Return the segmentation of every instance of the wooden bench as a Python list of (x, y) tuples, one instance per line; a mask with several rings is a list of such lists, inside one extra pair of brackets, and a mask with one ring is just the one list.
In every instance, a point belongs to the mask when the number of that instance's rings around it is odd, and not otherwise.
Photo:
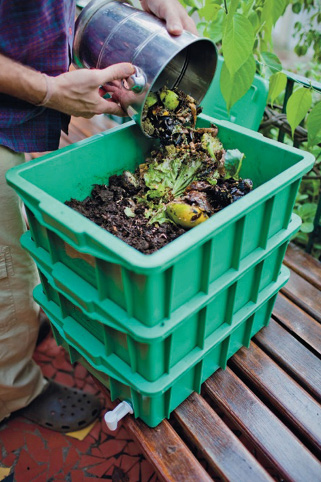
[(230, 360), (226, 370), (219, 370), (203, 384), (201, 395), (194, 393), (174, 411), (169, 421), (165, 420), (154, 429), (147, 427), (141, 420), (127, 416), (122, 423), (140, 446), (145, 456), (153, 465), (160, 478), (166, 481), (204, 481), (211, 480), (248, 481), (270, 480), (313, 481), (321, 480), (321, 361), (321, 264), (291, 243), (285, 256), (285, 264), (291, 269), (291, 278), (278, 297), (269, 326), (261, 330), (252, 341), (249, 349), (243, 347)]
[[(237, 481), (284, 480), (314, 482), (321, 480), (321, 362), (321, 264), (291, 243), (285, 256), (285, 264), (291, 269), (291, 278), (278, 297), (269, 326), (260, 331), (252, 341), (249, 349), (243, 348), (230, 359), (226, 370), (219, 370), (204, 383), (200, 395), (194, 393), (175, 410), (170, 418), (152, 430), (139, 419), (127, 416), (122, 423), (140, 446), (145, 456), (153, 465), (161, 480), (170, 481), (201, 481), (220, 480)], [(62, 135), (61, 147), (106, 129), (113, 124), (105, 117), (97, 117), (92, 120), (72, 119), (69, 137)], [(108, 395), (108, 391), (100, 385), (101, 389)], [(116, 405), (110, 402), (108, 409)]]

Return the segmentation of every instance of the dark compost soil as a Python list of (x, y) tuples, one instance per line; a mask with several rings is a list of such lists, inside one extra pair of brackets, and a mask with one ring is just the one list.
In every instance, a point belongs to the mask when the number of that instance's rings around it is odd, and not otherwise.
[[(125, 182), (122, 175), (114, 175), (109, 178), (109, 185), (95, 185), (90, 195), (82, 201), (72, 199), (64, 203), (97, 224), (144, 254), (151, 254), (185, 233), (187, 229), (170, 222), (151, 224), (144, 214), (145, 210), (144, 206), (134, 203), (133, 198), (137, 192)], [(246, 194), (249, 190), (242, 180), (237, 181), (231, 180), (219, 180), (218, 185), (213, 188), (209, 199), (213, 212), (217, 212)], [(126, 215), (126, 208), (130, 208), (136, 216), (132, 217)], [(191, 194), (196, 193), (192, 190)]]
[(148, 220), (144, 215), (144, 208), (139, 206), (134, 209), (135, 217), (128, 217), (125, 213), (125, 207), (132, 207), (132, 200), (133, 192), (127, 189), (123, 185), (121, 176), (114, 175), (109, 178), (109, 185), (95, 185), (90, 195), (83, 201), (72, 199), (66, 202), (67, 205), (80, 213), (101, 227), (105, 229), (124, 241), (131, 246), (145, 254), (150, 254), (158, 250), (181, 235), (185, 233), (185, 229), (172, 223), (163, 223), (160, 225), (149, 225)]

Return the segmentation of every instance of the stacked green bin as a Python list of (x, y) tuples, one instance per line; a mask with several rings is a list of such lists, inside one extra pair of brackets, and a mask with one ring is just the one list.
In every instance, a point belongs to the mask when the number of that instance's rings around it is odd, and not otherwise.
[(107, 183), (110, 175), (133, 169), (145, 159), (154, 142), (144, 137), (137, 126), (131, 122), (11, 170), (7, 176), (9, 184), (14, 187), (25, 203), (30, 225), (30, 235), (25, 235), (22, 241), (39, 266), (43, 287), (36, 290), (35, 297), (45, 310), (52, 322), (57, 340), (69, 350), (72, 360), (79, 359), (109, 387), (113, 398), (130, 399), (133, 403), (135, 415), (141, 417), (148, 425), (155, 426), (194, 390), (199, 391), (201, 383), (220, 366), (224, 367), (228, 358), (268, 322), (277, 292), (289, 276), (280, 270), (287, 243), (299, 226), (297, 218), (290, 215), (302, 175), (311, 169), (314, 159), (310, 154), (275, 142), (247, 129), (200, 115), (198, 126), (209, 126), (213, 121), (219, 126), (219, 136), (225, 148), (238, 148), (247, 155), (240, 176), (252, 178), (255, 188), (252, 192), (152, 255), (144, 255), (66, 206), (63, 202), (71, 198), (83, 199), (89, 194), (94, 183)]
[[(129, 401), (133, 406), (135, 417), (139, 417), (152, 427), (158, 425), (164, 418), (168, 418), (171, 412), (194, 391), (199, 393), (203, 382), (220, 367), (225, 368), (228, 359), (239, 349), (243, 346), (249, 346), (250, 340), (260, 329), (268, 324), (278, 290), (287, 282), (289, 275), (287, 268), (283, 267), (276, 283), (272, 284), (259, 297), (257, 303), (244, 307), (233, 320), (233, 325), (224, 324), (206, 339), (203, 347), (192, 351), (170, 370), (151, 382), (129, 368), (127, 364), (113, 356), (107, 356), (108, 350), (107, 337), (100, 337), (91, 333), (100, 325), (92, 318), (87, 320), (87, 326), (79, 321), (78, 317), (65, 316), (56, 303), (49, 301), (40, 284), (34, 291), (35, 300), (42, 306), (50, 319), (56, 341), (68, 351), (71, 362), (79, 361), (110, 390), (112, 400), (117, 399)], [(186, 333), (180, 344), (187, 343), (190, 333)], [(140, 356), (144, 357), (143, 346), (140, 346)], [(155, 356), (153, 363), (157, 365), (160, 360)], [(120, 342), (117, 350), (121, 350)], [(105, 333), (108, 333), (108, 324)]]
[[(174, 371), (178, 363), (190, 364), (189, 359), (196, 354), (202, 355), (204, 348), (211, 336), (214, 341), (217, 335), (228, 335), (232, 327), (237, 324), (241, 314), (255, 309), (259, 299), (267, 299), (278, 280), (282, 262), (289, 238), (297, 231), (301, 222), (299, 217), (294, 215), (289, 228), (274, 237), (268, 249), (257, 251), (245, 269), (221, 278), (216, 282), (211, 295), (204, 295), (185, 304), (170, 317), (159, 324), (148, 327), (108, 301), (98, 299), (96, 291), (89, 283), (81, 279), (64, 265), (53, 265), (48, 253), (34, 244), (29, 233), (24, 234), (22, 244), (30, 253), (40, 269), (43, 290), (48, 300), (55, 303), (61, 320), (60, 327), (65, 332), (64, 318), (69, 317), (75, 320), (76, 324), (83, 327), (105, 346), (105, 356), (106, 366), (113, 363), (127, 364), (126, 369), (139, 374), (148, 381), (154, 382), (163, 375)], [(47, 306), (42, 303), (43, 310), (48, 311)], [(90, 350), (94, 354), (96, 350)]]

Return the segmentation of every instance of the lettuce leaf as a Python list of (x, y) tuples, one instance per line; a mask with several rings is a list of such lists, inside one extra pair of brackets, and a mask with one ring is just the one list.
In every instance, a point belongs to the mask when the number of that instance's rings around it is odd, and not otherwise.
[(244, 160), (245, 155), (237, 149), (229, 149), (231, 150), (226, 150), (225, 155), (224, 167), (225, 169), (225, 179), (234, 178), (234, 179), (238, 179), (239, 177), (239, 173), (242, 166), (243, 158)]
[(155, 160), (150, 163), (147, 171), (144, 175), (145, 184), (149, 189), (147, 196), (151, 199), (160, 198), (166, 201), (167, 200), (180, 196), (195, 177), (197, 172), (202, 165), (202, 161), (198, 159), (190, 159), (188, 153), (184, 153), (180, 155), (170, 154), (160, 162)]

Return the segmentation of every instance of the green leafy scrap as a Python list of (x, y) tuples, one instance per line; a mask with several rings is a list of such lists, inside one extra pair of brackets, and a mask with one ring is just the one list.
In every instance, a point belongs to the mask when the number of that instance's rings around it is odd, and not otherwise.
[(148, 193), (148, 197), (152, 199), (157, 198), (166, 198), (171, 190), (174, 184), (180, 168), (182, 162), (182, 158), (177, 157), (177, 158), (168, 157), (161, 162), (154, 160), (149, 166), (147, 171), (144, 175), (145, 184), (149, 189)]
[(243, 158), (244, 160), (245, 155), (237, 149), (230, 149), (225, 152), (225, 160), (224, 165), (226, 174), (225, 175), (225, 179), (231, 178), (238, 179), (239, 177), (239, 173), (242, 166)]
[(186, 188), (192, 181), (197, 172), (201, 166), (202, 162), (200, 159), (190, 159), (188, 154), (185, 153), (179, 156), (170, 155), (159, 162), (155, 160), (149, 164), (148, 169), (144, 175), (145, 184), (149, 188), (148, 195), (150, 199), (160, 198), (167, 200), (177, 197), (183, 193)]
[(128, 207), (127, 206), (124, 210), (125, 215), (128, 217), (135, 217), (135, 213), (133, 212), (132, 208)]
[(222, 150), (223, 148), (222, 144), (221, 143), (217, 137), (214, 137), (208, 133), (204, 133), (201, 138), (201, 142), (203, 149), (207, 151), (212, 158), (214, 159), (216, 158), (216, 154), (217, 152)]

